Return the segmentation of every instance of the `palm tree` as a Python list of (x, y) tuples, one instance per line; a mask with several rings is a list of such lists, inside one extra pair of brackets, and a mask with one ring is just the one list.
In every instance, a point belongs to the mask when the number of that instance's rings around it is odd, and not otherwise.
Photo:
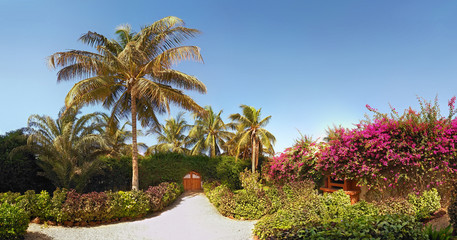
[(73, 188), (80, 192), (84, 189), (88, 179), (100, 169), (100, 162), (97, 157), (106, 152), (104, 139), (100, 133), (102, 127), (99, 123), (99, 114), (95, 113), (84, 115), (78, 118), (79, 107), (73, 107), (64, 112), (64, 108), (59, 114), (59, 118), (55, 120), (48, 116), (33, 115), (29, 117), (28, 124), (29, 137), (28, 138), (28, 145), (32, 147), (37, 155), (38, 162), (37, 163), (43, 170), (46, 177), (51, 180), (56, 187)]
[[(127, 121), (121, 127), (119, 122), (112, 119), (106, 114), (102, 112), (102, 121), (101, 123), (103, 126), (102, 134), (106, 142), (108, 152), (107, 156), (112, 157), (129, 156), (132, 152), (132, 145), (127, 143), (132, 137), (132, 133), (126, 129), (127, 126), (131, 126), (131, 123)], [(139, 148), (146, 150), (147, 146), (143, 143), (137, 143)], [(138, 136), (142, 136), (141, 130), (138, 130), (137, 133)]]
[(268, 123), (271, 118), (271, 115), (261, 120), (260, 121), (261, 109), (256, 110), (253, 106), (241, 105), (243, 115), (239, 114), (233, 114), (228, 117), (233, 121), (232, 125), (237, 131), (237, 135), (231, 140), (231, 144), (236, 145), (236, 156), (238, 156), (243, 148), (247, 148), (250, 146), (252, 155), (251, 159), (252, 163), (252, 172), (254, 173), (256, 168), (258, 165), (258, 157), (263, 151), (274, 156), (274, 151), (273, 146), (276, 140), (273, 134), (263, 128), (268, 124)]
[(152, 146), (146, 151), (146, 155), (150, 154), (157, 151), (160, 152), (165, 152), (167, 151), (179, 153), (187, 153), (190, 151), (185, 147), (189, 146), (189, 138), (184, 134), (190, 127), (187, 123), (183, 117), (184, 113), (180, 112), (176, 118), (170, 117), (172, 118), (167, 119), (165, 125), (160, 125), (147, 132), (152, 133), (158, 134), (157, 141), (158, 139), (159, 144)]
[(194, 125), (189, 134), (190, 138), (194, 139), (195, 144), (192, 150), (192, 155), (200, 154), (201, 152), (208, 151), (210, 156), (214, 157), (221, 154), (221, 149), (223, 145), (225, 145), (226, 141), (235, 135), (227, 130), (228, 128), (221, 118), (222, 109), (216, 114), (209, 105), (205, 107), (207, 115), (202, 117), (203, 116), (194, 115), (195, 121)]
[(111, 40), (100, 34), (90, 31), (79, 39), (84, 43), (97, 49), (97, 53), (80, 50), (72, 50), (64, 52), (57, 52), (49, 57), (49, 65), (53, 68), (62, 67), (57, 75), (57, 81), (71, 80), (79, 77), (84, 79), (74, 85), (67, 95), (65, 101), (67, 108), (79, 103), (90, 104), (101, 102), (105, 108), (111, 109), (111, 118), (116, 119), (131, 116), (132, 130), (132, 190), (139, 189), (138, 174), (137, 118), (144, 128), (159, 124), (155, 113), (164, 113), (170, 110), (169, 104), (173, 103), (185, 109), (205, 115), (204, 109), (178, 88), (206, 93), (206, 86), (196, 78), (179, 71), (171, 69), (172, 65), (184, 60), (203, 61), (198, 46), (180, 46), (183, 41), (198, 34), (198, 30), (184, 27), (184, 23), (181, 19), (174, 17), (166, 17), (143, 28), (138, 33), (132, 32), (130, 25), (118, 26), (116, 33), (119, 40)]

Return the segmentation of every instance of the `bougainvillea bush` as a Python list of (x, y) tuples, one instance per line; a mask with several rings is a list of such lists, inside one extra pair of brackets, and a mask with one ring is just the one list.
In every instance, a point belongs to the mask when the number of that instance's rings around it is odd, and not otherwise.
[(322, 174), (320, 170), (316, 168), (318, 160), (317, 155), (318, 157), (319, 144), (308, 137), (304, 137), (301, 139), (296, 141), (293, 147), (285, 149), (285, 151), (276, 156), (266, 164), (265, 172), (265, 176), (267, 179), (277, 183), (283, 183), (306, 180), (313, 180), (318, 186), (322, 179)]
[(383, 114), (367, 105), (368, 109), (374, 113), (374, 120), (369, 119), (362, 121), (353, 129), (338, 128), (329, 133), (328, 144), (321, 149), (317, 168), (327, 174), (333, 175), (337, 178), (358, 179), (360, 185), (364, 185), (370, 188), (379, 189), (399, 190), (405, 194), (414, 191), (418, 193), (433, 187), (439, 188), (441, 193), (448, 192), (457, 171), (457, 119), (453, 118), (456, 111), (454, 107), (456, 97), (453, 97), (448, 103), (450, 109), (448, 117), (441, 116), (436, 98), (434, 104), (419, 98), (421, 109), (417, 112), (409, 108), (401, 115), (392, 108), (391, 114)]

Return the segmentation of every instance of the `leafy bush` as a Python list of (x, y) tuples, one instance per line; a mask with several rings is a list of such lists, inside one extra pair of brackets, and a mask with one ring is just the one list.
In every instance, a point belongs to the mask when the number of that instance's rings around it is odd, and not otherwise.
[(135, 217), (145, 215), (149, 210), (149, 200), (145, 194), (141, 191), (131, 191), (127, 192), (121, 191), (109, 193), (108, 194), (111, 200), (110, 203), (110, 207), (109, 211), (112, 218)]
[(0, 239), (22, 239), (22, 237), (26, 232), (29, 222), (29, 217), (26, 211), (17, 206), (5, 202), (0, 204)]
[(215, 206), (222, 215), (227, 216), (234, 216), (234, 210), (236, 207), (236, 203), (234, 197), (234, 193), (225, 185), (221, 185), (216, 187), (208, 192), (206, 192), (206, 194), (211, 203)]
[(415, 210), (412, 204), (407, 200), (403, 198), (390, 198), (379, 201), (373, 203), (379, 208), (380, 212), (380, 213), (385, 215), (388, 214), (393, 215), (397, 214), (402, 215), (406, 215), (415, 216), (416, 214)]
[(162, 209), (167, 206), (177, 198), (183, 191), (182, 186), (181, 186), (176, 183), (169, 183), (165, 182), (153, 187), (151, 185), (145, 192), (149, 200), (149, 204), (150, 210), (155, 211), (161, 210)]
[(65, 221), (74, 221), (78, 222), (99, 221), (106, 220), (112, 218), (110, 211), (110, 206), (111, 200), (108, 195), (104, 192), (95, 192), (84, 194), (79, 194), (74, 190), (70, 190), (67, 194), (66, 200), (62, 207), (62, 217), (56, 220), (60, 222)]
[(295, 182), (290, 185), (286, 185), (282, 188), (285, 198), (285, 205), (272, 215), (267, 215), (258, 221), (254, 229), (254, 234), (261, 239), (278, 238), (292, 238), (298, 230), (304, 227), (311, 226), (319, 222), (320, 218), (318, 214), (321, 201), (317, 191), (313, 190), (314, 186), (308, 182)]
[(78, 193), (74, 190), (56, 189), (51, 197), (48, 192), (44, 191), (36, 195), (34, 191), (27, 191), (23, 196), (18, 193), (0, 193), (0, 203), (14, 205), (26, 212), (28, 216), (37, 217), (44, 221), (52, 221), (62, 223), (66, 221), (75, 222), (104, 221), (119, 218), (132, 218), (142, 216), (149, 212), (162, 209), (174, 201), (183, 191), (182, 185), (175, 183), (161, 183), (159, 186), (151, 187), (145, 192), (140, 191), (116, 192), (94, 192), (83, 194)]
[(371, 239), (416, 239), (414, 240), (427, 239), (426, 235), (422, 232), (421, 223), (415, 221), (414, 217), (405, 215), (381, 215), (369, 216), (363, 215), (358, 218), (345, 220), (331, 224), (325, 224), (300, 230), (297, 234), (300, 239)]
[[(362, 201), (355, 204), (351, 205), (349, 196), (345, 194), (342, 190), (329, 194), (319, 195), (314, 191), (312, 186), (308, 186), (302, 193), (292, 198), (288, 197), (285, 205), (275, 213), (264, 217), (255, 225), (254, 234), (261, 239), (361, 239), (365, 238), (370, 239), (378, 237), (384, 234), (391, 237), (379, 239), (401, 239), (402, 235), (411, 237), (422, 235), (420, 225), (415, 222), (414, 216), (404, 215), (386, 215), (380, 214), (381, 210), (373, 204)], [(284, 186), (283, 190), (286, 196), (290, 195), (290, 186)], [(402, 225), (395, 219), (398, 218), (406, 221)], [(412, 230), (412, 232), (405, 235), (405, 232)], [(393, 233), (386, 234), (392, 229)], [(407, 237), (404, 239), (417, 239)]]
[(441, 207), (440, 202), (441, 199), (436, 189), (431, 189), (431, 190), (423, 192), (422, 196), (417, 196), (413, 194), (410, 194), (408, 200), (412, 205), (414, 210), (415, 210), (416, 216), (419, 220), (422, 219), (429, 217), (431, 214), (435, 212)]

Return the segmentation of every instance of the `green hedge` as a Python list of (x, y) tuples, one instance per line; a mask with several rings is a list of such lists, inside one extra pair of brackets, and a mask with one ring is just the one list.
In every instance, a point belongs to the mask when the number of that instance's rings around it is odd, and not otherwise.
[(22, 239), (22, 236), (25, 234), (28, 227), (29, 217), (26, 211), (17, 206), (5, 202), (0, 204), (0, 239)]
[(174, 183), (161, 183), (159, 186), (150, 187), (145, 191), (94, 192), (83, 194), (78, 193), (74, 190), (57, 189), (51, 198), (49, 193), (45, 191), (35, 194), (34, 191), (28, 191), (23, 195), (16, 193), (4, 193), (0, 194), (0, 201), (24, 210), (25, 213), (32, 218), (38, 217), (42, 221), (51, 221), (57, 223), (64, 223), (72, 225), (75, 223), (80, 224), (86, 224), (90, 222), (103, 222), (128, 218), (134, 218), (141, 217), (151, 212), (160, 210), (172, 203), (183, 191), (182, 185)]
[[(139, 176), (140, 188), (146, 190), (148, 186), (158, 185), (162, 182), (174, 182), (181, 183), (184, 175), (193, 170), (201, 174), (204, 181), (218, 180), (232, 189), (241, 189), (241, 183), (239, 180), (239, 173), (245, 169), (250, 167), (250, 161), (227, 156), (220, 156), (213, 158), (205, 156), (191, 156), (174, 153), (159, 153), (153, 155), (139, 158)], [(111, 189), (116, 190), (126, 190), (130, 189), (131, 178), (132, 174), (130, 157), (110, 158), (102, 158), (104, 165), (102, 174), (92, 177), (86, 190), (91, 191), (103, 191)]]

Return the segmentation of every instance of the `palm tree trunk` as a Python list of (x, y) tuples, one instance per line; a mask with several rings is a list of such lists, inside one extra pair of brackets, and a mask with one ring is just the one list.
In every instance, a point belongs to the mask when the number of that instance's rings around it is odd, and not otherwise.
[(134, 91), (132, 89), (131, 94), (131, 103), (132, 125), (132, 190), (139, 190), (138, 169), (138, 158), (137, 137), (137, 124), (136, 103), (136, 95)]
[(255, 173), (256, 169), (256, 138), (254, 137), (252, 141), (252, 155), (251, 159), (252, 165), (252, 173)]

